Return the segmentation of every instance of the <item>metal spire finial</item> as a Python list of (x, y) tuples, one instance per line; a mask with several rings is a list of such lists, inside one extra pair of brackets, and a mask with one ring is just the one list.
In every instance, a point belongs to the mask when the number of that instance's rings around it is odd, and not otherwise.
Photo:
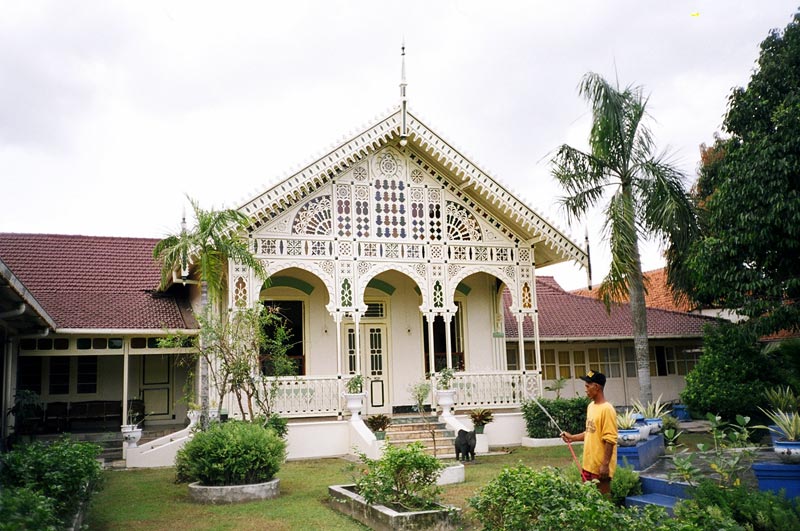
[(401, 80), (400, 85), (401, 107), (401, 120), (400, 143), (401, 146), (406, 146), (408, 134), (407, 127), (407, 105), (406, 88), (407, 84), (406, 81), (405, 58), (405, 44), (404, 37), (401, 46)]

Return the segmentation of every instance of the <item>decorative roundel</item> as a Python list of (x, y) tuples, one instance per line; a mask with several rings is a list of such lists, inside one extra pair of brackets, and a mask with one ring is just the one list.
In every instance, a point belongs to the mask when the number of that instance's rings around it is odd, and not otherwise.
[(353, 172), (353, 176), (356, 181), (365, 181), (367, 178), (367, 171), (365, 167), (361, 166), (355, 168)]
[(417, 184), (421, 184), (423, 180), (423, 172), (419, 169), (414, 169), (411, 173), (411, 179), (413, 183)]
[(391, 153), (385, 152), (380, 157), (379, 166), (380, 170), (385, 176), (389, 177), (393, 176), (397, 173), (398, 167), (397, 162), (394, 157)]

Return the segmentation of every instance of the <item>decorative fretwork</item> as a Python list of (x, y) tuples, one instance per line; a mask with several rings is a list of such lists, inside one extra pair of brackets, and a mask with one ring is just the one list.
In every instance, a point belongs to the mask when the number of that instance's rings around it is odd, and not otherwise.
[(418, 263), (414, 266), (419, 276), (422, 277), (426, 276), (427, 270), (427, 266), (423, 263)]
[(330, 235), (332, 231), (331, 208), (331, 198), (328, 194), (310, 200), (300, 208), (295, 217), (292, 230), (293, 234)]
[(351, 201), (350, 197), (351, 189), (350, 185), (336, 185), (336, 221), (337, 235), (340, 237), (350, 237), (352, 234)]
[(397, 174), (400, 167), (397, 160), (393, 154), (388, 150), (381, 153), (378, 157), (378, 168), (383, 175), (387, 177), (393, 177)]
[(446, 207), (447, 234), (449, 240), (458, 240), (481, 241), (482, 237), (480, 227), (477, 221), (472, 214), (463, 206), (447, 200)]
[(442, 278), (443, 276), (443, 268), (441, 264), (433, 264), (431, 267), (431, 273), (434, 278)]
[(369, 257), (378, 257), (378, 243), (364, 243), (361, 247), (361, 252), (362, 256)]
[(361, 182), (366, 181), (368, 176), (366, 168), (362, 166), (357, 166), (353, 171), (353, 177), (355, 181)]
[(440, 201), (441, 196), (440, 191), (435, 189), (433, 190), (428, 190), (428, 230), (429, 238), (433, 241), (441, 241), (443, 236), (443, 226), (441, 202)]
[(367, 274), (371, 268), (372, 268), (373, 264), (369, 262), (360, 261), (358, 264), (357, 271), (358, 269), (359, 276), (363, 276)]
[(463, 268), (463, 266), (453, 264), (449, 264), (448, 267), (448, 275), (449, 277), (453, 277), (460, 272)]
[(349, 279), (345, 278), (342, 282), (341, 287), (341, 303), (342, 307), (351, 307), (353, 304), (353, 296), (352, 287), (351, 283)]
[(516, 272), (514, 267), (512, 266), (507, 266), (503, 269), (505, 273), (510, 279), (515, 279), (516, 277)]
[(519, 250), (519, 258), (521, 263), (530, 263), (530, 249), (524, 248), (523, 248)]
[(507, 247), (490, 246), (466, 245), (447, 245), (447, 259), (452, 261), (475, 262), (489, 262), (512, 263), (514, 260), (514, 249)]
[(400, 258), (400, 245), (395, 243), (388, 243), (384, 245), (385, 252), (383, 257), (387, 258), (394, 259)]
[(341, 256), (352, 256), (353, 252), (353, 243), (350, 241), (337, 241), (338, 247), (338, 254)]
[(425, 226), (426, 222), (425, 217), (424, 190), (419, 188), (410, 188), (410, 194), (411, 202), (410, 206), (411, 218), (411, 230), (412, 238), (416, 240), (421, 240), (425, 239)]
[(298, 240), (289, 240), (287, 243), (287, 250), (286, 254), (290, 256), (298, 256), (303, 254), (302, 249), (302, 242)]
[(441, 282), (437, 280), (434, 282), (433, 297), (433, 304), (434, 308), (443, 308), (444, 304), (444, 299), (443, 290)]
[(376, 179), (375, 184), (375, 220), (376, 228), (375, 233), (378, 237), (389, 238), (406, 238), (406, 227), (405, 184), (402, 180), (388, 179)]
[(314, 241), (311, 245), (311, 256), (325, 256), (326, 252), (327, 242), (318, 241)]
[(419, 169), (413, 169), (411, 173), (411, 181), (416, 184), (421, 184), (423, 181), (424, 176), (423, 172)]
[(330, 260), (326, 260), (326, 261), (321, 262), (320, 266), (321, 270), (327, 274), (327, 275), (332, 276), (334, 272), (335, 265), (334, 261)]
[(526, 309), (532, 308), (532, 294), (529, 283), (525, 282), (522, 288), (522, 307)]
[(430, 253), (430, 257), (433, 259), (442, 259), (443, 254), (442, 250), (442, 246), (438, 245), (433, 245), (435, 246), (431, 246)]
[(247, 283), (245, 279), (241, 276), (236, 278), (237, 279), (234, 285), (234, 303), (237, 308), (243, 308), (247, 306)]

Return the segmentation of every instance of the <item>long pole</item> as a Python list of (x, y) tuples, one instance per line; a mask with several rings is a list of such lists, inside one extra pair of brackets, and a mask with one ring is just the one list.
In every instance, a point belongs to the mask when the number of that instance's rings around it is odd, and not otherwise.
[[(564, 432), (555, 420), (539, 401), (532, 394), (531, 398), (545, 414), (557, 429), (559, 432), (559, 434), (563, 434)], [(568, 447), (572, 455), (574, 461), (579, 470), (583, 470), (572, 447), (571, 442), (566, 441)]]

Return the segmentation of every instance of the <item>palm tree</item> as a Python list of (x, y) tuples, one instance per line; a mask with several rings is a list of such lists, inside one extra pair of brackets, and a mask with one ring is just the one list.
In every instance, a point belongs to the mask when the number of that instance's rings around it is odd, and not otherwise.
[(612, 260), (609, 273), (602, 281), (598, 294), (610, 312), (611, 303), (629, 300), (633, 321), (635, 353), (641, 401), (646, 403), (652, 401), (647, 334), (647, 318), (644, 298), (645, 290), (639, 248), (639, 238), (656, 237), (670, 249), (686, 245), (697, 232), (695, 211), (683, 188), (684, 175), (667, 160), (666, 153), (656, 154), (652, 133), (645, 124), (647, 99), (643, 96), (641, 87), (627, 87), (623, 90), (611, 85), (597, 73), (587, 73), (581, 81), (578, 92), (591, 104), (593, 116), (588, 153), (563, 144), (551, 162), (553, 166), (552, 173), (568, 195), (560, 199), (571, 224), (608, 197), (604, 211), (603, 235), (610, 243)]
[(172, 280), (173, 271), (180, 269), (183, 279), (188, 276), (191, 263), (195, 263), (200, 280), (206, 284), (210, 302), (217, 303), (224, 290), (227, 275), (228, 261), (232, 260), (251, 268), (262, 281), (267, 278), (266, 272), (260, 261), (255, 258), (246, 241), (240, 235), (240, 231), (244, 229), (248, 220), (246, 216), (237, 210), (229, 209), (218, 211), (201, 209), (195, 200), (188, 198), (194, 211), (195, 223), (191, 230), (187, 230), (184, 219), (180, 233), (168, 236), (157, 243), (153, 251), (153, 257), (161, 262), (161, 279), (160, 290), (166, 289)]

